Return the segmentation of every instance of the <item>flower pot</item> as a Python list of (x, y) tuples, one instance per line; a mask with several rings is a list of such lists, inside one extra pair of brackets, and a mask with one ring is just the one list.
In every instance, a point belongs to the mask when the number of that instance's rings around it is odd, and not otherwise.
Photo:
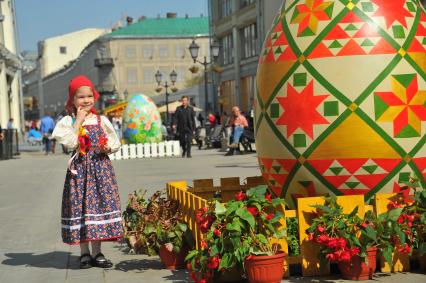
[(188, 253), (188, 249), (183, 247), (179, 253), (171, 252), (164, 245), (160, 248), (159, 252), (159, 256), (163, 264), (165, 265), (166, 269), (172, 270), (185, 268), (185, 257), (186, 257)]
[(368, 248), (367, 251), (367, 257), (368, 263), (363, 262), (362, 258), (358, 256), (353, 256), (350, 262), (338, 262), (338, 266), (342, 276), (344, 279), (353, 280), (365, 280), (372, 279), (374, 273), (376, 268), (376, 264), (377, 248)]
[(246, 259), (244, 263), (247, 279), (252, 283), (272, 283), (281, 282), (284, 275), (284, 261), (286, 254), (284, 253), (280, 253), (272, 256), (255, 256), (253, 255)]

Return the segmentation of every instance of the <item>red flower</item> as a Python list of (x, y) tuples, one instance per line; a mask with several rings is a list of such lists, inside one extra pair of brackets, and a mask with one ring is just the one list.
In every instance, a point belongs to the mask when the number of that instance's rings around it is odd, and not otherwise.
[(274, 218), (275, 214), (272, 213), (268, 214), (265, 218), (266, 220), (270, 220)]
[(349, 250), (351, 257), (355, 256), (359, 254), (360, 250), (358, 247), (354, 247)]
[(324, 233), (325, 229), (320, 225), (317, 226), (317, 231), (320, 233)]
[(238, 192), (235, 196), (235, 199), (238, 201), (242, 201), (246, 199), (246, 195), (244, 191), (242, 191)]
[(220, 263), (220, 259), (218, 255), (214, 255), (216, 256), (209, 258), (206, 266), (208, 267), (206, 268), (212, 269), (216, 269), (218, 268)]
[(345, 262), (349, 262), (351, 259), (351, 255), (349, 251), (343, 251), (340, 255), (338, 259), (340, 261)]
[(265, 198), (268, 202), (272, 202), (272, 196), (268, 191), (265, 196)]
[(397, 220), (397, 223), (400, 224), (404, 223), (404, 216), (402, 215), (400, 215)]
[(398, 252), (406, 254), (409, 254), (411, 251), (411, 249), (407, 243), (404, 243), (406, 244), (402, 247), (399, 247), (398, 250)]
[(214, 229), (213, 233), (218, 237), (222, 236), (221, 235), (221, 231), (220, 230), (216, 228), (217, 229)]
[(202, 233), (207, 233), (211, 226), (211, 223), (205, 219), (200, 225), (200, 229)]
[(201, 243), (201, 248), (204, 249), (208, 247), (208, 245), (206, 241), (204, 240), (202, 240)]
[(402, 205), (392, 201), (390, 201), (387, 206), (388, 210), (392, 210), (393, 209), (402, 207)]
[(107, 145), (108, 139), (107, 137), (103, 136), (99, 139), (98, 144), (98, 146), (103, 146)]
[(257, 208), (258, 207), (251, 206), (249, 207), (247, 207), (248, 212), (254, 216), (255, 217), (257, 216), (259, 212)]
[(335, 254), (331, 253), (330, 253), (326, 255), (326, 259), (330, 261), (335, 261), (336, 259), (336, 258)]
[(368, 226), (368, 224), (364, 222), (361, 224), (361, 227), (366, 229)]
[(326, 235), (323, 234), (323, 235), (318, 236), (316, 239), (317, 242), (321, 244), (327, 244), (330, 238)]
[(314, 239), (314, 233), (309, 233), (308, 238), (309, 241), (313, 241)]
[(198, 279), (195, 272), (193, 270), (190, 274), (190, 277), (195, 281), (193, 282), (198, 282)]
[(347, 242), (344, 238), (339, 238), (337, 241), (337, 248), (344, 248), (342, 249), (346, 248)]
[(207, 282), (206, 279), (202, 278), (204, 279), (199, 280), (198, 283), (206, 283)]
[(327, 243), (326, 244), (328, 248), (333, 249), (337, 249), (338, 247), (338, 240), (339, 242), (338, 238), (329, 238)]

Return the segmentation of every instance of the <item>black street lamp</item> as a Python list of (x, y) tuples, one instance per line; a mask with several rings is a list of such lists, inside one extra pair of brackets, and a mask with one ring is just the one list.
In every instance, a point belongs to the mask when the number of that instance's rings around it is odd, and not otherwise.
[(169, 97), (168, 88), (174, 85), (177, 79), (177, 74), (174, 69), (169, 75), (170, 79), (172, 84), (170, 85), (166, 80), (164, 84), (161, 84), (162, 80), (162, 74), (158, 69), (157, 72), (155, 74), (155, 79), (158, 85), (158, 87), (162, 86), (165, 88), (166, 102), (166, 123), (167, 127), (169, 124), (169, 120), (168, 95)]
[(204, 72), (205, 94), (205, 110), (206, 116), (209, 109), (208, 96), (207, 75), (207, 69), (208, 65), (212, 64), (215, 59), (219, 56), (220, 47), (218, 42), (214, 41), (210, 48), (213, 56), (213, 61), (208, 62), (206, 56), (204, 56), (204, 61), (201, 61), (197, 60), (198, 55), (200, 46), (195, 42), (195, 38), (193, 40), (189, 47), (188, 47), (192, 58), (194, 61), (194, 63), (198, 62), (204, 66)]

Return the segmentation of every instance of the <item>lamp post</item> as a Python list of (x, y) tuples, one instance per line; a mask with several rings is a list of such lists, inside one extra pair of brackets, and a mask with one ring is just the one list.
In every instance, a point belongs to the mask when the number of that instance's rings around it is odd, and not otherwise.
[(177, 74), (174, 69), (169, 75), (171, 83), (171, 86), (170, 83), (169, 85), (167, 80), (163, 83), (165, 84), (161, 84), (162, 80), (162, 74), (158, 69), (157, 72), (155, 74), (155, 79), (158, 85), (158, 86), (162, 86), (165, 88), (166, 104), (166, 124), (168, 127), (169, 123), (169, 117), (168, 98), (169, 94), (168, 92), (168, 88), (174, 85), (177, 79)]
[(195, 63), (199, 63), (204, 66), (204, 73), (205, 95), (205, 110), (206, 116), (209, 109), (208, 96), (207, 75), (207, 69), (208, 65), (212, 64), (219, 54), (220, 47), (216, 40), (214, 41), (210, 48), (213, 56), (213, 61), (208, 62), (206, 56), (204, 56), (204, 61), (201, 61), (197, 60), (200, 46), (195, 42), (195, 38), (193, 40), (189, 47), (188, 47), (192, 58), (194, 62)]

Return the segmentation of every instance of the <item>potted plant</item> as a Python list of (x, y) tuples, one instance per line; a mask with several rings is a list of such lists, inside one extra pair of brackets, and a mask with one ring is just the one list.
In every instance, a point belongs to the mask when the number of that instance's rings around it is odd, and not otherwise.
[(285, 238), (285, 231), (280, 228), (279, 220), (283, 217), (282, 213), (277, 212), (277, 207), (285, 202), (281, 199), (273, 199), (265, 186), (259, 186), (244, 192), (240, 192), (236, 195), (235, 199), (223, 204), (218, 201), (211, 202), (208, 208), (201, 209), (196, 216), (201, 231), (206, 236), (201, 245), (201, 250), (191, 251), (186, 258), (192, 270), (191, 275), (195, 282), (212, 281), (216, 282), (222, 273), (238, 275), (233, 279), (241, 279), (241, 271), (245, 269), (247, 277), (250, 282), (280, 282), (284, 273), (283, 267), (285, 254), (279, 250), (279, 244), (271, 244), (271, 238), (281, 239)]
[(124, 231), (124, 239), (126, 240), (127, 244), (130, 249), (130, 253), (138, 253), (139, 249), (138, 243), (140, 236), (142, 228), (142, 222), (144, 211), (146, 208), (147, 203), (145, 197), (147, 191), (141, 189), (129, 194), (126, 209), (122, 212)]
[(193, 240), (192, 235), (182, 217), (182, 214), (179, 210), (179, 203), (175, 200), (167, 199), (162, 196), (163, 192), (156, 192), (149, 200), (146, 211), (145, 220), (146, 223), (142, 232), (144, 238), (150, 241), (145, 243), (145, 244), (155, 250), (155, 252), (159, 254), (161, 260), (167, 269), (174, 269), (183, 268), (185, 263), (184, 259), (187, 254), (189, 249), (193, 248)]
[(306, 231), (309, 236), (309, 240), (315, 242), (320, 245), (320, 258), (322, 262), (327, 262), (337, 263), (343, 278), (351, 280), (366, 280), (371, 279), (376, 267), (376, 259), (378, 242), (377, 235), (372, 218), (362, 220), (358, 215), (358, 206), (350, 214), (343, 213), (343, 209), (337, 202), (335, 197), (327, 197), (324, 205), (315, 205), (316, 210), (313, 214), (312, 225)]
[(199, 68), (198, 66), (194, 65), (192, 65), (189, 69), (190, 72), (194, 74), (198, 72)]

